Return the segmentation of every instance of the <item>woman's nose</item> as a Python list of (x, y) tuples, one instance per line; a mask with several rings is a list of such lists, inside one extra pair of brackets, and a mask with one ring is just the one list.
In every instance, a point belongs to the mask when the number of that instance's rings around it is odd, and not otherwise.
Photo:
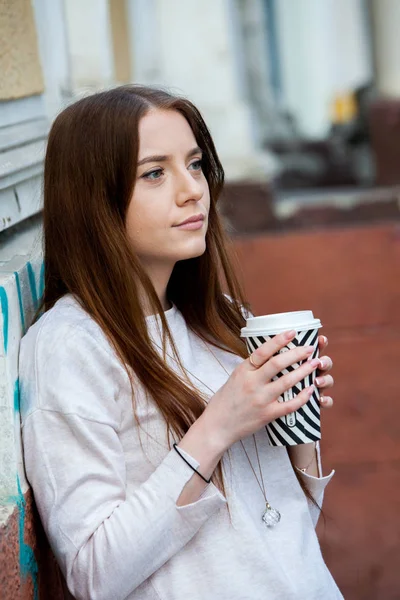
[(203, 187), (200, 182), (195, 179), (190, 173), (186, 173), (180, 177), (178, 188), (177, 198), (177, 202), (183, 204), (191, 200), (195, 201), (199, 201), (202, 197), (204, 193)]

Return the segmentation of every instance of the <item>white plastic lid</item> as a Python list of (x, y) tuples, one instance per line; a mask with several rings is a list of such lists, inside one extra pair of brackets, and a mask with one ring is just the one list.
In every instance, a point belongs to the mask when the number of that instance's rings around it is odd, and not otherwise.
[(272, 335), (293, 329), (298, 332), (322, 327), (321, 320), (314, 318), (313, 311), (298, 311), (294, 312), (280, 313), (249, 318), (246, 322), (246, 327), (241, 329), (241, 337), (248, 337), (260, 335)]

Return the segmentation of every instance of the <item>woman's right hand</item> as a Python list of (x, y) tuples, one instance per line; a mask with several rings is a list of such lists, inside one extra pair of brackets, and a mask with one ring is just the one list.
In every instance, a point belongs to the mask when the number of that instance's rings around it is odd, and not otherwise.
[[(308, 401), (313, 391), (314, 386), (305, 389), (291, 400), (284, 402), (278, 401), (279, 396), (317, 369), (320, 364), (319, 359), (310, 359), (315, 349), (311, 346), (300, 346), (282, 353), (276, 354), (295, 337), (296, 332), (285, 332), (264, 343), (251, 354), (252, 361), (257, 367), (255, 369), (248, 358), (237, 366), (226, 382), (212, 397), (201, 418), (208, 422), (209, 426), (225, 450), (238, 440), (254, 433), (271, 421), (295, 411)], [(273, 381), (273, 377), (288, 366), (305, 361), (302, 365)]]

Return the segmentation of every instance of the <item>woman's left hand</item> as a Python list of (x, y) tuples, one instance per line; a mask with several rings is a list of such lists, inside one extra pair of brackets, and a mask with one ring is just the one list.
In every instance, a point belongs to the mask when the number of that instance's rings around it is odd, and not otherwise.
[(334, 382), (333, 377), (328, 374), (332, 367), (332, 362), (331, 358), (323, 354), (328, 344), (328, 339), (324, 336), (320, 335), (318, 339), (319, 352), (320, 352), (321, 367), (317, 370), (315, 384), (318, 388), (320, 392), (320, 397), (321, 407), (328, 408), (333, 405), (333, 398), (325, 395), (325, 391), (333, 386)]

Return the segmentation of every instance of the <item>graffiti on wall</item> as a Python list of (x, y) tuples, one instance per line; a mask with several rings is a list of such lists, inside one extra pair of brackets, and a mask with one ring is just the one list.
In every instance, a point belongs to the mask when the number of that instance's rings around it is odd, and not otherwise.
[[(34, 266), (29, 260), (20, 271), (14, 271), (13, 277), (7, 277), (7, 286), (0, 285), (0, 305), (2, 320), (2, 340), (3, 346), (1, 354), (5, 357), (6, 370), (10, 384), (8, 392), (14, 409), (15, 430), (19, 431), (20, 418), (19, 413), (20, 404), (18, 372), (18, 351), (20, 339), (24, 335), (31, 324), (36, 313), (44, 290), (44, 265), (42, 259)], [(38, 566), (32, 548), (24, 541), (25, 524), (25, 499), (21, 487), (20, 475), (14, 472), (16, 479), (16, 494), (11, 495), (6, 499), (8, 503), (16, 505), (18, 509), (19, 545), (19, 565), (22, 578), (30, 577), (33, 583), (34, 599), (38, 600)], [(21, 443), (19, 435), (17, 442)]]
[[(39, 267), (38, 286), (34, 268), (29, 260), (26, 264), (26, 276), (25, 278), (28, 282), (30, 295), (23, 294), (21, 283), (22, 274), (15, 271), (14, 274), (15, 279), (19, 305), (19, 316), (23, 336), (32, 321), (34, 315), (39, 305), (39, 302), (44, 290), (44, 265), (42, 261)], [(9, 303), (7, 290), (2, 286), (0, 286), (0, 301), (3, 324), (3, 335), (4, 353), (7, 357), (8, 346), (9, 324)]]

